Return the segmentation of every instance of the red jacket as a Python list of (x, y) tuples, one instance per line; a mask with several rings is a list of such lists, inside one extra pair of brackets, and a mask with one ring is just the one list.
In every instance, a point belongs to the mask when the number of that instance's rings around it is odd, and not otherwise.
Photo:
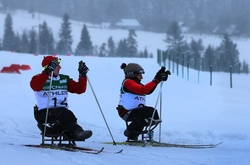
[[(72, 79), (69, 80), (68, 87), (68, 92), (80, 94), (85, 92), (86, 91), (87, 81), (87, 77), (79, 77), (77, 82)], [(36, 74), (38, 75), (33, 76), (30, 82), (30, 87), (35, 91), (41, 91), (46, 81), (49, 77), (49, 76), (44, 73), (44, 71), (40, 74)]]
[(135, 81), (135, 80), (130, 79), (126, 79), (125, 83), (123, 85), (123, 89), (127, 92), (128, 92), (141, 95), (147, 95), (152, 93), (155, 89), (158, 83), (157, 83), (153, 81), (150, 82), (144, 85)]

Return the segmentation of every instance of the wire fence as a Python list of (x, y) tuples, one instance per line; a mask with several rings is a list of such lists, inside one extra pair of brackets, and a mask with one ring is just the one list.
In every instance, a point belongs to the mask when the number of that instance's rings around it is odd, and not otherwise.
[[(161, 66), (165, 66), (171, 73), (176, 74), (176, 75), (186, 79), (188, 81), (190, 80), (190, 76), (191, 72), (193, 77), (196, 71), (197, 79), (197, 83), (200, 83), (200, 78), (202, 73), (210, 74), (208, 75), (209, 79), (209, 85), (212, 86), (213, 84), (213, 73), (215, 72), (219, 73), (218, 69), (216, 72), (212, 65), (209, 66), (209, 70), (205, 71), (202, 70), (202, 64), (198, 64), (197, 67), (190, 67), (190, 60), (187, 58), (185, 62), (184, 57), (183, 55), (181, 59), (179, 58), (171, 58), (171, 54), (167, 53), (165, 52), (167, 51), (157, 50), (157, 63)], [(227, 67), (229, 68), (229, 72), (223, 72), (227, 74), (228, 74), (229, 80), (228, 78), (229, 87), (232, 88), (233, 88), (233, 74), (244, 74), (248, 75), (247, 71), (246, 73), (239, 72), (237, 73), (233, 72), (233, 66), (231, 65)]]

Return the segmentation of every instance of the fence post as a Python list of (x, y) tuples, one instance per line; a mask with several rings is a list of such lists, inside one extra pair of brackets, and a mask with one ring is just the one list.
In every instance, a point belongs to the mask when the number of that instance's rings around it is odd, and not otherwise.
[(175, 70), (175, 58), (176, 54), (174, 53), (173, 52), (172, 59), (172, 71), (174, 74)]
[(190, 59), (189, 61), (189, 56), (188, 54), (187, 61), (187, 80), (189, 80), (189, 68), (190, 62), (189, 64)]
[(238, 66), (238, 74), (242, 73), (241, 72), (241, 63), (239, 63)]
[(161, 54), (161, 50), (159, 49), (157, 49), (157, 62), (160, 66), (162, 61)]
[(210, 86), (212, 86), (212, 65), (210, 65)]
[(176, 68), (177, 76), (179, 75), (179, 56), (178, 54), (176, 61), (176, 66), (177, 64)]
[(166, 67), (167, 53), (167, 49), (166, 51), (162, 51), (162, 54), (163, 66)]
[(184, 52), (182, 55), (182, 78), (184, 78)]
[(198, 83), (199, 85), (200, 75), (200, 66), (198, 66)]
[(171, 68), (170, 64), (171, 66), (171, 49), (168, 53), (169, 56), (168, 57), (169, 61), (168, 59), (168, 69), (170, 72), (170, 66)]
[(232, 65), (230, 65), (230, 88), (232, 88), (233, 87), (232, 82)]

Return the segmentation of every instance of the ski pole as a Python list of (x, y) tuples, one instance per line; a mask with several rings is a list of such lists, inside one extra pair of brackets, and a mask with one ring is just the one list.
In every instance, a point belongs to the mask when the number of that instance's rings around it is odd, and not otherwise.
[(87, 79), (93, 94), (98, 106), (104, 120), (109, 132), (111, 137), (113, 141), (113, 145), (116, 145), (116, 143), (113, 137), (109, 127), (106, 120), (100, 105), (95, 93), (93, 88), (88, 77), (87, 78)]
[[(162, 118), (162, 91), (160, 94), (160, 118)], [(160, 122), (159, 129), (159, 143), (161, 143), (161, 124)], [(163, 84), (164, 83), (161, 83), (161, 89)]]
[(158, 105), (160, 95), (162, 91), (162, 86), (163, 82), (161, 82), (160, 90), (159, 91), (156, 102), (153, 113), (151, 118), (149, 127), (148, 128), (148, 134), (150, 134), (150, 129), (152, 125), (154, 115), (155, 115), (157, 105)]
[[(44, 130), (42, 136), (42, 144), (44, 144), (44, 140), (46, 132), (46, 127), (48, 119), (48, 114), (50, 101), (51, 91), (52, 81), (53, 77), (51, 76), (50, 75), (50, 80), (51, 78), (50, 83), (49, 92), (47, 104), (46, 117), (45, 116)], [(52, 76), (53, 75), (53, 71), (52, 70), (51, 74)]]

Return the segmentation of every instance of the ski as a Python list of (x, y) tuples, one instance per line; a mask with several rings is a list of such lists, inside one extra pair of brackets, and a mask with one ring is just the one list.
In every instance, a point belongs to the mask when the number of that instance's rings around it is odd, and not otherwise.
[(223, 143), (223, 142), (218, 143), (214, 144), (184, 144), (168, 143), (164, 143), (154, 142), (150, 142), (149, 144), (155, 147), (171, 147), (186, 148), (201, 149), (210, 148), (214, 148), (219, 145)]
[(79, 152), (91, 154), (98, 154), (102, 152), (103, 152), (104, 148), (103, 146), (100, 150), (88, 148), (83, 147), (69, 146), (61, 145), (63, 146), (57, 145), (41, 145), (25, 144), (27, 145), (22, 145), (28, 147), (41, 148), (45, 148), (49, 149), (60, 150), (72, 152)]
[[(85, 150), (86, 152), (86, 150), (90, 151), (94, 151), (98, 152), (99, 150), (92, 149), (83, 147), (73, 146), (71, 147), (74, 149), (81, 150)], [(113, 152), (112, 151), (108, 151), (104, 150), (104, 152), (117, 154), (122, 153), (123, 149), (121, 149), (121, 150)]]
[(63, 147), (62, 149), (69, 151), (75, 152), (79, 152), (93, 154), (98, 154), (102, 152), (103, 152), (104, 148), (103, 146), (100, 150), (99, 150), (88, 148), (83, 148), (79, 149), (81, 148), (69, 147), (71, 148), (67, 147)]
[[(185, 144), (169, 143), (165, 143), (154, 141), (150, 142), (144, 141), (131, 141), (127, 142), (116, 142), (117, 145), (126, 145), (135, 146), (139, 146), (146, 147), (144, 146), (161, 147), (171, 147), (182, 148), (199, 149), (214, 148), (219, 145), (223, 143), (223, 142), (218, 143), (214, 144)], [(113, 144), (110, 142), (105, 142), (105, 144)]]

